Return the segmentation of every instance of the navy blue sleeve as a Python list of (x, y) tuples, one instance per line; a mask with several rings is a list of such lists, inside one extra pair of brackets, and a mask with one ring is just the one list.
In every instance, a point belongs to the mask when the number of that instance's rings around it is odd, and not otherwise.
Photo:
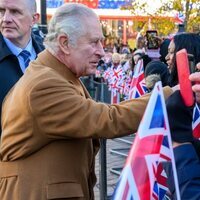
[[(175, 159), (178, 178), (181, 200), (188, 200), (190, 199), (195, 200), (199, 200), (200, 198), (200, 161), (192, 144), (185, 144), (178, 147), (174, 148), (174, 155)], [(175, 198), (175, 189), (173, 181), (173, 175), (171, 165), (168, 165), (167, 170), (169, 185), (171, 187), (169, 187), (173, 197), (174, 200)]]

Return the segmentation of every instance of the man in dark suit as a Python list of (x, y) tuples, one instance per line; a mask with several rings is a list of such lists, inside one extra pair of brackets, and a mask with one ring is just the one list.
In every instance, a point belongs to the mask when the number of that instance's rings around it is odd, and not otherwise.
[[(8, 0), (0, 0), (0, 112), (1, 114), (1, 109), (4, 98), (8, 92), (19, 79), (23, 74), (27, 65), (29, 60), (34, 60), (39, 52), (41, 52), (44, 48), (42, 44), (37, 41), (41, 41), (37, 36), (31, 33), (32, 26), (38, 21), (39, 15), (36, 11), (36, 4), (35, 0), (14, 0), (16, 1)], [(21, 53), (24, 49), (30, 53), (29, 59), (28, 57), (25, 64), (24, 59)], [(0, 134), (1, 132), (1, 125), (0, 127)]]

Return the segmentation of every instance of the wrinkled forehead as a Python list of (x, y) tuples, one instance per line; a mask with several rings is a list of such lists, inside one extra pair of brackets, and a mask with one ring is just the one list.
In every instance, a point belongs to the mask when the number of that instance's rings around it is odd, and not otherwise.
[(0, 0), (0, 8), (14, 10), (23, 10), (24, 12), (26, 11), (35, 12), (36, 10), (36, 5), (34, 0)]
[(10, 7), (17, 8), (21, 6), (20, 4), (25, 4), (26, 0), (25, 1), (19, 0), (0, 0), (0, 4), (1, 6)]

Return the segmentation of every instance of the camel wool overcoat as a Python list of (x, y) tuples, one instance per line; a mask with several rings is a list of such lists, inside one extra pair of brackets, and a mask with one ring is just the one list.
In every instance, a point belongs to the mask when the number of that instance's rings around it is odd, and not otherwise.
[[(94, 199), (93, 189), (96, 179), (94, 171), (95, 163), (95, 156), (99, 148), (99, 138), (113, 138), (122, 136), (136, 132), (149, 98), (149, 94), (139, 99), (132, 100), (113, 105), (109, 105), (93, 101), (82, 83), (69, 69), (47, 50), (45, 50), (39, 54), (37, 59), (31, 63), (23, 76), (12, 89), (6, 97), (3, 105), (2, 116), (2, 134), (0, 146), (0, 200), (38, 200), (57, 199), (90, 200)], [(169, 96), (173, 91), (169, 88), (165, 88), (165, 97)]]

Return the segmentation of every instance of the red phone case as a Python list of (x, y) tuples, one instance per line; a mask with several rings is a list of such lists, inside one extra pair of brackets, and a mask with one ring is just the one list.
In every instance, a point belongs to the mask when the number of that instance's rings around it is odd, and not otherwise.
[(180, 86), (180, 92), (183, 98), (184, 102), (186, 106), (192, 106), (194, 103), (194, 98), (193, 94), (191, 81), (189, 80), (189, 76), (190, 74), (188, 58), (186, 49), (182, 49), (176, 53), (176, 59), (178, 75), (178, 78)]

